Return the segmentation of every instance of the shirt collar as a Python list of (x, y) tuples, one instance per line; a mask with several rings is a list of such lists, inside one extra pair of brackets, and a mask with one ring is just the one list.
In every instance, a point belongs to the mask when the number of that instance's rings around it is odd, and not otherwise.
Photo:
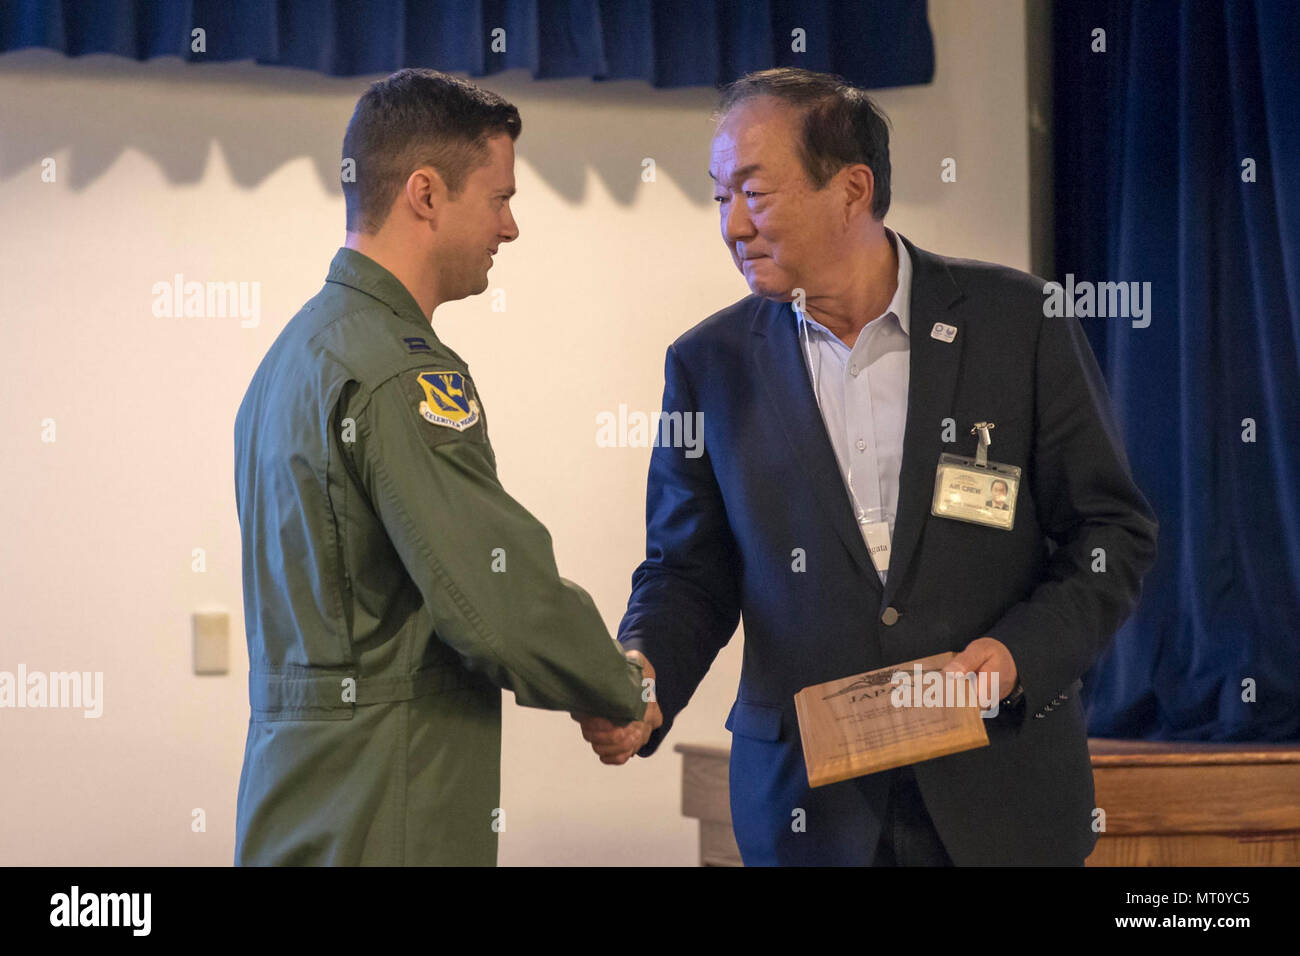
[(910, 297), (912, 273), (912, 264), (906, 246), (893, 230), (885, 226), (885, 231), (890, 238), (896, 251), (898, 260), (897, 289), (885, 313), (894, 312), (904, 333), (910, 337)]
[(348, 286), (371, 296), (385, 305), (397, 316), (420, 324), (427, 332), (431, 327), (429, 316), (424, 316), (420, 307), (410, 292), (394, 274), (371, 258), (353, 249), (340, 247), (331, 262), (326, 281)]
[[(905, 245), (892, 229), (885, 227), (885, 231), (896, 251), (898, 260), (897, 287), (893, 297), (885, 310), (881, 315), (886, 316), (892, 313), (896, 318), (904, 334), (910, 338), (910, 298), (912, 274), (913, 270), (910, 256)], [(804, 314), (808, 325), (832, 338), (837, 339), (832, 332), (810, 316)]]

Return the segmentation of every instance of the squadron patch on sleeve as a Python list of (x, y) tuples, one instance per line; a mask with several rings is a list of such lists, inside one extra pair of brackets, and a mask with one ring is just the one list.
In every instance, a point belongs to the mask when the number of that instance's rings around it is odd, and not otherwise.
[(417, 407), (422, 417), (432, 424), (460, 431), (470, 428), (480, 420), (479, 402), (470, 397), (464, 376), (457, 371), (426, 371), (418, 374), (418, 381), (422, 388), (425, 397)]

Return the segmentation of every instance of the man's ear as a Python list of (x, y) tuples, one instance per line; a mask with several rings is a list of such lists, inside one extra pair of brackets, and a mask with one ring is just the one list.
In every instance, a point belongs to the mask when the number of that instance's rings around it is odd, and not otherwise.
[(843, 168), (838, 175), (844, 177), (843, 187), (845, 200), (844, 211), (846, 223), (862, 214), (871, 216), (872, 201), (874, 196), (874, 175), (870, 167), (862, 162)]
[(407, 204), (415, 216), (436, 228), (443, 207), (448, 200), (448, 192), (445, 182), (436, 170), (430, 166), (423, 166), (411, 173), (406, 182), (404, 193)]

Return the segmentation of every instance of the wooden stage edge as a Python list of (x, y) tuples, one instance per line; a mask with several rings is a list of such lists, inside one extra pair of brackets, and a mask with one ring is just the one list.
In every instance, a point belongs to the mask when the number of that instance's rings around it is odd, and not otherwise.
[[(1104, 827), (1088, 866), (1300, 866), (1300, 744), (1162, 742), (1089, 738), (1098, 809), (1104, 813)], [(729, 748), (715, 745), (678, 744), (674, 749), (683, 755), (683, 815), (700, 820), (701, 865), (741, 866), (732, 831), (728, 791)]]

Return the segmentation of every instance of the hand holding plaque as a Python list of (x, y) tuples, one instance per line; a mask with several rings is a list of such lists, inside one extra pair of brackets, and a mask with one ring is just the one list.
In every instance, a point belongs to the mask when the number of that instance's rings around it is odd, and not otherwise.
[(810, 786), (815, 787), (988, 745), (989, 741), (981, 715), (981, 703), (972, 682), (941, 670), (956, 655), (947, 652), (882, 669), (807, 687), (795, 695), (796, 710)]

